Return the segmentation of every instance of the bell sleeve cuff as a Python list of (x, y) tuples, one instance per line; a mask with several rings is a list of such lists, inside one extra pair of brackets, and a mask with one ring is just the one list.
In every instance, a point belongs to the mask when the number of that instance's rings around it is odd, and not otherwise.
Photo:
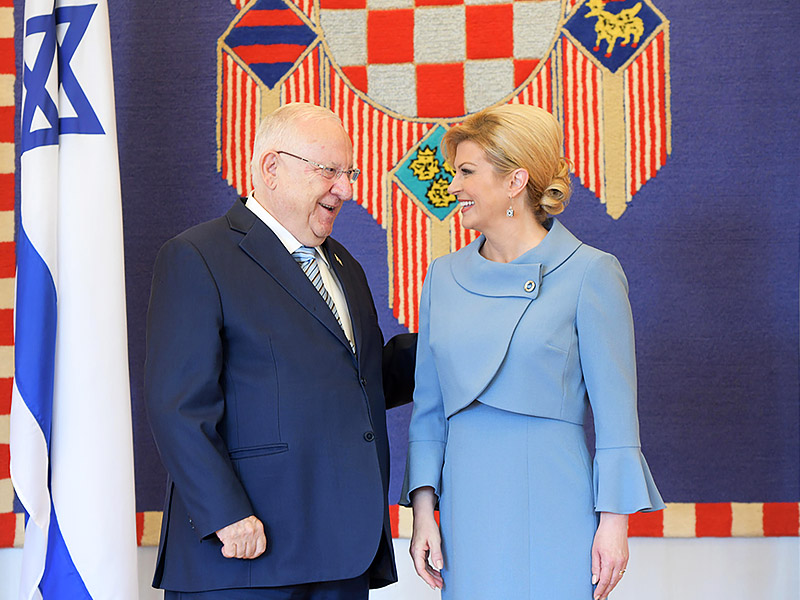
[(655, 484), (646, 461), (639, 447), (622, 447), (618, 448), (601, 448), (596, 450), (594, 461), (593, 483), (594, 487), (595, 511), (622, 514), (630, 514), (641, 511), (648, 512), (665, 509), (665, 505)]
[(399, 505), (411, 507), (410, 493), (419, 488), (427, 486), (433, 487), (435, 495), (439, 498), (441, 487), (441, 476), (444, 457), (445, 444), (441, 441), (411, 441), (409, 444), (405, 475)]

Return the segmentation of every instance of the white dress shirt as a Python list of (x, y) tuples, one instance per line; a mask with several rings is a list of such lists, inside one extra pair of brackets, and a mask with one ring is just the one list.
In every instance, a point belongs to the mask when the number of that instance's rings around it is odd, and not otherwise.
[[(341, 321), (343, 330), (348, 340), (354, 344), (354, 340), (352, 324), (347, 303), (340, 283), (331, 269), (327, 258), (321, 247), (316, 247), (316, 253), (317, 261), (323, 282), (335, 305)], [(291, 254), (303, 245), (260, 204), (255, 198), (252, 191), (246, 200), (246, 207), (250, 210), (273, 231), (287, 250)]]

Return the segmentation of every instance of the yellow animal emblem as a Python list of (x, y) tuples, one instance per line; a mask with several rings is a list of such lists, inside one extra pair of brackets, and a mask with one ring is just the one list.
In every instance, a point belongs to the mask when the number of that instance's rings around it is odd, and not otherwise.
[(437, 208), (443, 208), (448, 206), (457, 200), (455, 196), (451, 195), (447, 190), (449, 186), (450, 182), (447, 178), (440, 176), (433, 180), (428, 189), (426, 195), (431, 205)]
[(408, 165), (415, 177), (421, 181), (431, 181), (440, 171), (440, 166), (439, 161), (436, 157), (436, 149), (426, 145), (419, 150), (415, 159)]
[(641, 1), (631, 8), (622, 10), (617, 14), (612, 13), (605, 10), (606, 0), (589, 0), (586, 5), (590, 9), (584, 18), (597, 17), (595, 28), (597, 35), (594, 51), (599, 51), (601, 41), (606, 40), (608, 47), (605, 56), (610, 57), (617, 40), (622, 40), (619, 45), (626, 46), (633, 39), (633, 48), (637, 47), (644, 30), (643, 20), (635, 15), (641, 10)]

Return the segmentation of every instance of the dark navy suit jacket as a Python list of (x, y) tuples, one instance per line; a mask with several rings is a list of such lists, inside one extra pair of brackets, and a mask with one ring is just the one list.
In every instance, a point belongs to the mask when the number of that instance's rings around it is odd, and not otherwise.
[[(389, 403), (410, 397), (413, 381), (415, 338), (396, 339), (385, 350), (373, 302), (362, 267), (339, 243), (330, 238), (323, 244), (332, 268), (341, 283), (351, 315), (357, 353), (355, 357), (336, 318), (274, 233), (239, 201), (222, 217), (195, 227), (164, 244), (156, 261), (147, 324), (146, 401), (153, 433), (169, 477), (154, 587), (184, 591), (285, 585), (353, 578), (369, 570), (372, 588), (396, 581), (387, 503), (389, 456), (385, 416), (384, 382), (392, 394)], [(269, 547), (257, 560), (224, 559), (215, 531), (254, 513), (264, 524)]]

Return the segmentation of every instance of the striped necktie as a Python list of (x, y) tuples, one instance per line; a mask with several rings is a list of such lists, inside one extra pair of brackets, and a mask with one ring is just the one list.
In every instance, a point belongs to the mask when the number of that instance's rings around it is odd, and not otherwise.
[[(316, 256), (316, 249), (312, 247), (301, 246), (291, 254), (312, 284), (317, 290), (332, 312), (343, 331), (344, 329), (340, 316), (331, 296), (325, 287), (320, 271)], [(348, 339), (351, 349), (355, 354), (355, 347), (353, 342)]]

